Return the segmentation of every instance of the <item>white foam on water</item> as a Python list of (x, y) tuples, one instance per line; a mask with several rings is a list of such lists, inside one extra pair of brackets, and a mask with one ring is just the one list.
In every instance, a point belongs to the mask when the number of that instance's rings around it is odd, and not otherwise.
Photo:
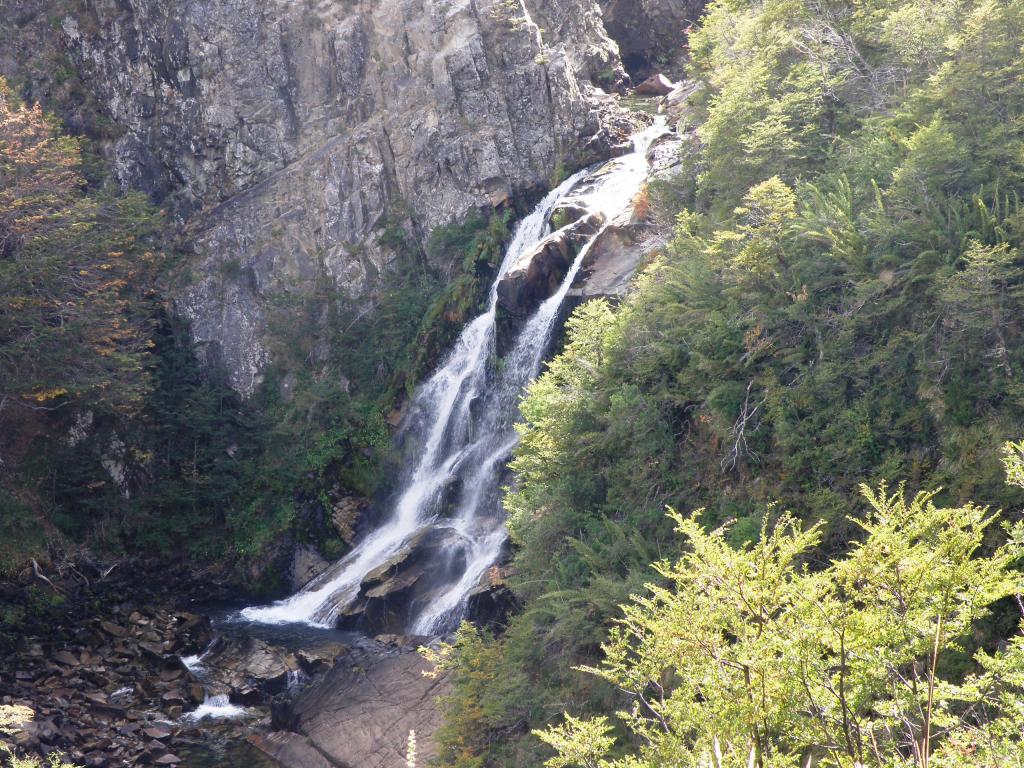
[(205, 719), (237, 719), (247, 716), (249, 713), (247, 709), (231, 702), (226, 694), (207, 696), (206, 700), (194, 710), (183, 715), (182, 719), (193, 721), (197, 721)]

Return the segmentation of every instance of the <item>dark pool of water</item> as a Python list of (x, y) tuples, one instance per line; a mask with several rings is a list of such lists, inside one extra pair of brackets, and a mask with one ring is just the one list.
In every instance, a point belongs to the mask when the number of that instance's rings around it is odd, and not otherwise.
[(282, 624), (267, 624), (250, 622), (239, 618), (237, 609), (222, 609), (205, 611), (211, 619), (215, 632), (228, 638), (254, 637), (276, 646), (282, 647), (292, 652), (322, 644), (327, 641), (338, 642), (350, 646), (356, 646), (365, 641), (366, 637), (359, 633), (329, 628), (319, 628), (300, 623)]
[(267, 756), (239, 735), (210, 733), (207, 739), (177, 742), (175, 748), (178, 754), (189, 768), (280, 768), (279, 764)]

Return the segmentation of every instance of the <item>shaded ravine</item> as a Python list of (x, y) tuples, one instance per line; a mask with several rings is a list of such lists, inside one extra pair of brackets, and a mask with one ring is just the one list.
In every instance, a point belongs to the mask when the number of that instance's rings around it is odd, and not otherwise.
[[(294, 595), (269, 606), (248, 607), (239, 613), (240, 620), (269, 623), (300, 623), (333, 627), (340, 614), (358, 598), (367, 575), (401, 558), (428, 535), (437, 542), (428, 568), (432, 584), (410, 604), (405, 629), (415, 635), (436, 635), (452, 629), (464, 615), (468, 597), (498, 558), (507, 536), (500, 498), (501, 469), (518, 441), (514, 426), (523, 389), (536, 377), (549, 346), (562, 303), (587, 254), (607, 223), (627, 207), (647, 175), (646, 149), (664, 129), (660, 123), (634, 136), (634, 151), (595, 168), (579, 172), (552, 190), (517, 227), (489, 293), (486, 311), (466, 325), (441, 367), (416, 392), (398, 438), (406, 455), (413, 457), (403, 474), (388, 517), (382, 525), (367, 535), (352, 551)], [(602, 223), (582, 246), (554, 294), (544, 300), (519, 331), (510, 351), (499, 364), (495, 364), (495, 321), (498, 309), (498, 285), (509, 270), (550, 234), (549, 218), (555, 207), (564, 201), (582, 209)]]

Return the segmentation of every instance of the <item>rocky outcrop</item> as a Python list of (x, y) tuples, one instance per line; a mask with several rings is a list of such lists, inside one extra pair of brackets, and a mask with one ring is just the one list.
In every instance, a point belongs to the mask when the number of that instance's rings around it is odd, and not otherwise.
[(506, 350), (516, 331), (544, 300), (553, 294), (561, 283), (580, 250), (600, 228), (603, 222), (601, 214), (587, 214), (556, 231), (521, 256), (515, 263), (511, 264), (497, 287), (498, 303), (498, 328), (497, 341), (499, 354)]
[(548, 185), (557, 167), (577, 167), (608, 155), (616, 141), (602, 116), (617, 109), (591, 81), (615, 87), (624, 76), (594, 0), (364, 0), (353, 4), (320, 0), (186, 0), (171, 4), (149, 0), (85, 0), (69, 4), (29, 0), (43, 29), (55, 18), (60, 39), (81, 81), (112, 125), (106, 150), (118, 182), (161, 198), (185, 226), (184, 247), (191, 252), (172, 292), (178, 310), (191, 321), (194, 337), (207, 361), (224, 363), (237, 390), (251, 393), (272, 355), (271, 327), (288, 305), (302, 305), (325, 286), (358, 310), (372, 305), (403, 249), (422, 250), (432, 229)]
[(466, 613), (474, 623), (480, 626), (504, 628), (510, 616), (519, 609), (520, 604), (515, 594), (507, 585), (507, 567), (495, 564), (484, 575), (479, 584), (468, 594)]
[(299, 544), (294, 551), (289, 576), (291, 590), (296, 591), (304, 586), (327, 569), (330, 563), (311, 547)]
[(393, 555), (363, 578), (358, 595), (343, 611), (338, 622), (341, 628), (358, 630), (373, 634), (389, 632), (401, 632), (408, 624), (417, 609), (428, 603), (439, 586), (456, 577), (465, 566), (464, 559), (451, 553), (461, 552), (454, 530), (444, 527), (425, 527)]
[[(336, 500), (332, 500), (330, 521), (337, 534), (346, 544), (350, 545), (354, 543), (360, 522), (367, 510), (366, 501), (360, 497), (352, 495), (342, 495)], [(341, 487), (337, 487), (331, 491), (335, 497), (339, 496)]]
[(692, 98), (701, 91), (703, 86), (699, 81), (686, 80), (673, 85), (672, 89), (659, 101), (659, 111), (666, 115), (671, 125), (677, 126), (685, 120), (688, 124), (691, 131), (698, 120), (691, 105)]

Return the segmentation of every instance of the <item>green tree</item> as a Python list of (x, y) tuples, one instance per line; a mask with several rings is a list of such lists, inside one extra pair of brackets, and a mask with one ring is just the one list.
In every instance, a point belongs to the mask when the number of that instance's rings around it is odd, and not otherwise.
[[(996, 515), (972, 504), (950, 508), (935, 505), (933, 494), (890, 493), (884, 487), (862, 490), (870, 508), (866, 519), (855, 519), (865, 534), (848, 555), (819, 570), (810, 570), (805, 558), (819, 541), (820, 527), (804, 528), (788, 514), (765, 526), (756, 542), (737, 548), (728, 544), (726, 527), (707, 532), (696, 516), (672, 515), (689, 548), (679, 560), (655, 565), (669, 586), (651, 586), (648, 596), (633, 598), (604, 647), (606, 658), (602, 666), (587, 669), (627, 692), (632, 702), (619, 716), (640, 745), (631, 756), (603, 761), (602, 766), (714, 765), (718, 768), (749, 766), (926, 766), (948, 733), (958, 734), (964, 699), (976, 704), (982, 696), (967, 694), (993, 681), (993, 670), (1010, 663), (1010, 656), (984, 657), (988, 671), (962, 685), (942, 674), (944, 655), (955, 651), (996, 601), (1022, 591), (1024, 580), (1011, 566), (1021, 553), (1020, 526), (1009, 542), (987, 554), (981, 552), (985, 534)], [(549, 729), (543, 737), (562, 754), (548, 765), (596, 764), (564, 760), (592, 743), (595, 724), (570, 721), (567, 729)], [(1014, 754), (1024, 758), (1024, 742), (1017, 733)], [(952, 747), (943, 747), (938, 765), (949, 763)], [(1014, 670), (1009, 682), (1016, 686), (1022, 670)]]
[(20, 104), (4, 81), (0, 80), (0, 407), (17, 405), (50, 409), (72, 402), (82, 406), (124, 411), (137, 408), (148, 385), (146, 358), (150, 343), (148, 313), (140, 308), (161, 255), (150, 245), (159, 220), (141, 194), (118, 196), (86, 188), (81, 172), (82, 149), (80, 140), (60, 134), (57, 124), (37, 107)]

